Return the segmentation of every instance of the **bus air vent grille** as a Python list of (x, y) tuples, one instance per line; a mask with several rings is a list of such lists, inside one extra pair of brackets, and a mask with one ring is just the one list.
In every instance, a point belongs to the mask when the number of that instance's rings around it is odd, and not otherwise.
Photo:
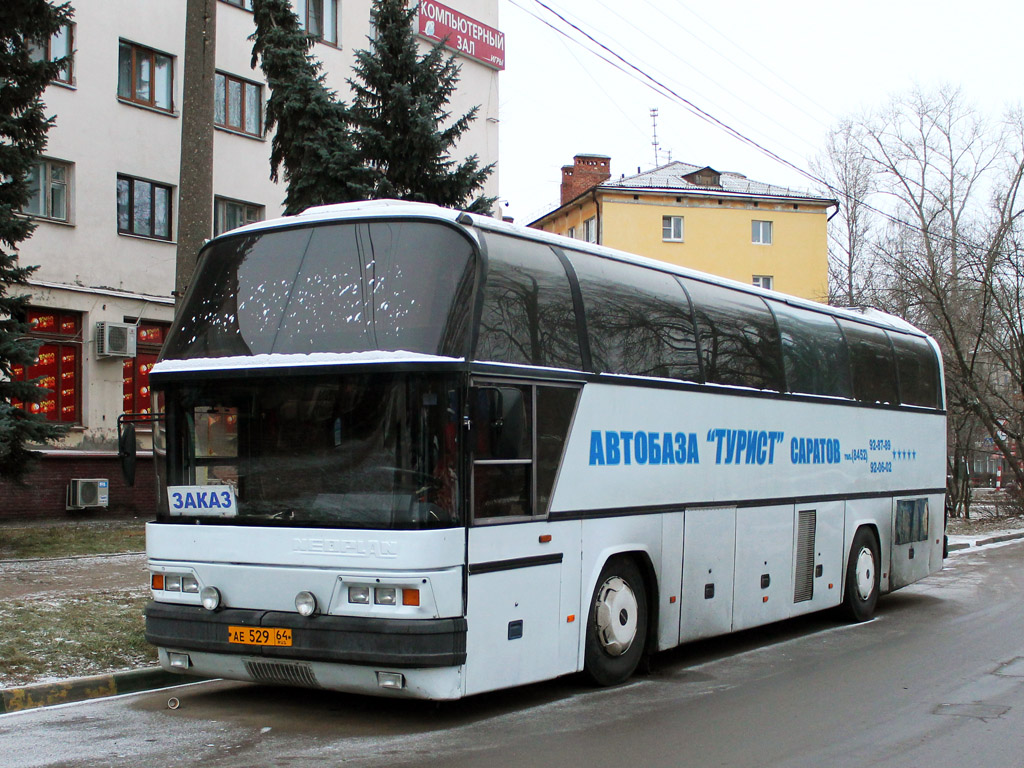
[(796, 557), (794, 603), (809, 601), (813, 598), (815, 559), (815, 544), (816, 510), (806, 510), (798, 512), (798, 524)]
[(254, 681), (266, 684), (288, 685), (315, 688), (321, 687), (309, 665), (294, 663), (280, 663), (256, 661), (247, 661), (245, 664), (247, 671)]

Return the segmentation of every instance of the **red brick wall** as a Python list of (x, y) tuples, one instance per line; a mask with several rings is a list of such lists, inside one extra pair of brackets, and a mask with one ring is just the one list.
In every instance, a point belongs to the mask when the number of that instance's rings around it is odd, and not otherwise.
[[(118, 457), (114, 454), (97, 456), (68, 451), (57, 454), (46, 454), (36, 462), (26, 478), (23, 487), (0, 479), (0, 520), (27, 519), (41, 519), (101, 516), (129, 516), (154, 517), (156, 508), (156, 481), (152, 457), (139, 456), (134, 487), (128, 487), (124, 482)], [(109, 506), (74, 510), (66, 510), (67, 490), (72, 478), (105, 478), (109, 480)]]

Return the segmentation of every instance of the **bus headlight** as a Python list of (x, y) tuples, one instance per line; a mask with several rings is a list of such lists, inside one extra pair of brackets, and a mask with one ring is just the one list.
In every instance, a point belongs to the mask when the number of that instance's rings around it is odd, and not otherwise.
[(207, 586), (202, 589), (200, 595), (203, 607), (209, 611), (213, 611), (220, 607), (222, 599), (218, 589), (212, 586)]
[(317, 610), (317, 601), (315, 596), (309, 591), (301, 591), (296, 595), (295, 602), (296, 609), (301, 616), (308, 617), (314, 615)]
[(396, 589), (392, 587), (377, 587), (374, 591), (374, 603), (380, 605), (392, 606), (396, 605)]
[(357, 604), (369, 604), (369, 587), (363, 586), (350, 586), (348, 590), (348, 599), (350, 603)]

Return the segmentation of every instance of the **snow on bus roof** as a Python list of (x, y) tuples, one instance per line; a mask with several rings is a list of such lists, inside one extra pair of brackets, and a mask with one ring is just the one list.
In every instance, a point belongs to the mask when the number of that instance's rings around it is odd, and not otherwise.
[(836, 307), (774, 291), (662, 261), (504, 221), (481, 214), (472, 214), (427, 203), (385, 199), (350, 202), (310, 207), (298, 214), (255, 223), (224, 233), (222, 237), (284, 227), (357, 218), (417, 218), (447, 221), (462, 225), (465, 232), (477, 240), (476, 229), (488, 230), (530, 239), (623, 262), (630, 263), (773, 299), (794, 306), (921, 336), (928, 335), (903, 319), (874, 308)]
[(280, 353), (185, 359), (165, 359), (156, 363), (151, 373), (187, 372), (196, 371), (261, 369), (273, 368), (382, 363), (388, 364), (437, 362), (452, 363), (464, 362), (464, 358), (454, 358), (401, 350), (397, 351), (367, 351), (338, 353), (324, 352), (301, 354), (284, 354)]

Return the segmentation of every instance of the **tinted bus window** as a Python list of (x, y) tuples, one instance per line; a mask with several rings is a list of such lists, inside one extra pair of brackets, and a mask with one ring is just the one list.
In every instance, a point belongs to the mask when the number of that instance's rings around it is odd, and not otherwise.
[(936, 408), (940, 407), (939, 398), (939, 368), (937, 359), (932, 348), (925, 339), (891, 332), (889, 333), (895, 352), (900, 388), (900, 402), (904, 404)]
[(891, 345), (886, 334), (882, 329), (838, 319), (846, 338), (850, 357), (854, 397), (861, 401), (871, 403), (899, 403), (896, 382), (896, 374)]
[(185, 358), (264, 354), (400, 350), (465, 357), (473, 262), (472, 245), (454, 229), (439, 224), (412, 222), (377, 222), (366, 224), (340, 224), (253, 233), (220, 240), (205, 251), (185, 306), (165, 345), (164, 357)]
[(629, 264), (567, 252), (578, 277), (585, 307), (586, 323), (594, 369), (603, 372), (672, 378), (700, 381), (694, 326), (687, 297), (671, 275)]
[(689, 293), (693, 306), (706, 382), (763, 389), (783, 390), (783, 377), (778, 332), (773, 318), (763, 300), (759, 297), (719, 286), (679, 277)]
[(580, 370), (582, 365), (575, 311), (568, 278), (562, 265), (552, 250), (543, 244), (488, 233), (486, 237), (488, 268), (475, 359), (482, 360)]
[(852, 392), (848, 354), (845, 341), (834, 319), (828, 315), (795, 307), (780, 302), (768, 301), (775, 314), (781, 337), (783, 362), (787, 388), (790, 392), (851, 398)]

